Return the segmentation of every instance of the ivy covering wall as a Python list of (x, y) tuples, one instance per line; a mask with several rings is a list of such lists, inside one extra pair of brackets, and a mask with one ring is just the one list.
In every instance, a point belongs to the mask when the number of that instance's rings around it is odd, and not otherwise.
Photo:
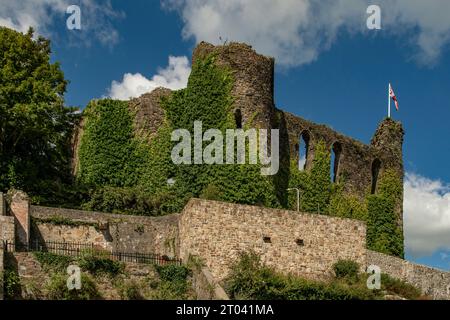
[(395, 172), (387, 169), (380, 180), (377, 194), (367, 196), (368, 215), (367, 222), (367, 245), (369, 249), (380, 252), (400, 257), (404, 257), (403, 233), (400, 227), (397, 223), (398, 219), (395, 210), (401, 204), (400, 201), (403, 186), (401, 180)]
[[(302, 171), (298, 170), (297, 162), (292, 160), (291, 165), (289, 187), (292, 188), (299, 188), (301, 191), (301, 200), (300, 205), (301, 211), (321, 213), (326, 212), (329, 204), (331, 191), (330, 172), (330, 162), (331, 156), (324, 141), (319, 141), (315, 146), (315, 155), (312, 167), (310, 171)], [(290, 207), (294, 209), (294, 204), (296, 199), (293, 192), (289, 198)]]
[[(369, 249), (380, 252), (400, 257), (404, 256), (403, 236), (402, 229), (397, 224), (396, 208), (401, 205), (402, 184), (401, 179), (394, 170), (386, 170), (381, 176), (378, 183), (378, 194), (367, 193), (364, 199), (344, 192), (344, 182), (336, 183), (331, 183), (330, 175), (331, 161), (331, 151), (328, 150), (324, 141), (319, 141), (315, 146), (315, 155), (311, 171), (298, 171), (296, 161), (291, 161), (291, 172), (289, 184), (290, 188), (301, 188), (300, 211), (331, 215), (341, 217), (361, 220), (367, 222), (367, 245)], [(296, 209), (296, 196), (293, 192), (289, 197), (289, 208)]]
[[(204, 59), (200, 59), (194, 64), (187, 88), (173, 92), (169, 97), (162, 100), (161, 104), (166, 114), (166, 120), (150, 143), (135, 134), (133, 128), (133, 115), (130, 111), (126, 102), (110, 100), (100, 100), (91, 102), (86, 109), (84, 117), (86, 121), (79, 151), (79, 166), (78, 179), (83, 183), (92, 186), (90, 200), (82, 205), (86, 209), (130, 213), (138, 213), (156, 215), (180, 211), (190, 197), (201, 197), (246, 204), (256, 204), (272, 207), (281, 207), (272, 177), (261, 176), (259, 165), (195, 165), (174, 165), (171, 159), (171, 152), (174, 144), (171, 140), (171, 131), (183, 128), (193, 133), (194, 121), (202, 121), (203, 131), (213, 128), (219, 129), (225, 138), (225, 129), (236, 128), (233, 112), (233, 100), (231, 94), (233, 79), (231, 71), (215, 66), (215, 55), (210, 55)], [(173, 185), (168, 184), (169, 179), (173, 181)]]
[[(370, 249), (398, 256), (403, 256), (403, 239), (401, 230), (396, 224), (395, 208), (400, 205), (396, 199), (401, 199), (401, 180), (394, 172), (386, 171), (380, 176), (379, 191), (376, 195), (368, 194), (364, 200), (344, 192), (343, 181), (332, 183), (330, 177), (331, 153), (324, 141), (318, 141), (314, 147), (314, 158), (310, 171), (299, 171), (295, 161), (281, 163), (279, 173), (272, 177), (261, 176), (260, 165), (208, 165), (204, 164), (174, 165), (171, 159), (171, 152), (175, 143), (170, 141), (173, 129), (186, 129), (193, 134), (195, 121), (202, 121), (203, 132), (212, 128), (219, 129), (225, 138), (226, 128), (236, 128), (233, 112), (233, 101), (232, 97), (233, 77), (229, 70), (217, 67), (214, 54), (199, 60), (195, 63), (186, 89), (176, 91), (161, 101), (166, 117), (164, 122), (150, 142), (136, 133), (133, 127), (134, 115), (126, 102), (111, 100), (100, 100), (91, 102), (84, 112), (85, 126), (79, 151), (79, 181), (91, 187), (90, 199), (82, 205), (86, 209), (122, 213), (157, 215), (180, 212), (189, 198), (196, 197), (245, 204), (262, 205), (268, 207), (289, 207), (296, 210), (296, 196), (294, 192), (287, 194), (286, 187), (301, 188), (301, 211), (331, 215), (367, 221), (367, 244)], [(251, 127), (251, 122), (245, 125)]]

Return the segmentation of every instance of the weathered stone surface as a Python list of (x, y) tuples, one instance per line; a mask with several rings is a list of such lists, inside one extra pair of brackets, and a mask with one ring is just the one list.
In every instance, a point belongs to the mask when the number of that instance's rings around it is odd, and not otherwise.
[(73, 175), (76, 176), (78, 172), (79, 168), (79, 149), (81, 144), (81, 140), (84, 133), (85, 119), (86, 118), (81, 118), (77, 124), (75, 125), (71, 141), (71, 153), (72, 157), (71, 162), (71, 170)]
[[(58, 225), (50, 223), (36, 223), (37, 230), (33, 237), (37, 237), (47, 241), (59, 241), (82, 242), (93, 243), (99, 246), (107, 249), (111, 248), (119, 252), (143, 252), (156, 253), (172, 257), (176, 255), (176, 250), (178, 243), (178, 215), (174, 215), (159, 217), (152, 217), (134, 216), (102, 213), (96, 212), (31, 206), (31, 216), (38, 220), (45, 221), (54, 218), (63, 218), (68, 219), (74, 222), (80, 222), (91, 225), (72, 226)], [(95, 226), (106, 224), (110, 227), (106, 230), (99, 230)]]
[[(274, 59), (259, 54), (248, 45), (234, 42), (224, 45), (215, 46), (202, 41), (194, 50), (192, 59), (194, 64), (197, 60), (212, 54), (215, 56), (215, 62), (217, 66), (224, 67), (232, 73), (234, 82), (231, 94), (234, 101), (234, 111), (240, 110), (243, 126), (250, 127), (273, 129), (280, 129), (280, 160), (282, 166), (289, 166), (289, 160), (297, 161), (299, 154), (299, 144), (301, 135), (305, 133), (310, 137), (306, 162), (306, 170), (311, 169), (314, 157), (315, 144), (323, 139), (330, 151), (334, 144), (338, 143), (341, 149), (337, 162), (331, 165), (336, 168), (337, 181), (344, 183), (344, 192), (364, 198), (367, 192), (371, 191), (374, 178), (372, 172), (372, 167), (375, 161), (380, 161), (379, 177), (388, 169), (394, 169), (402, 179), (403, 177), (402, 147), (404, 131), (400, 123), (387, 119), (381, 122), (370, 144), (364, 144), (337, 132), (324, 125), (317, 124), (276, 108), (274, 100)], [(160, 88), (130, 101), (129, 108), (135, 115), (135, 128), (138, 135), (150, 138), (157, 132), (164, 120), (164, 112), (160, 105), (160, 98), (170, 95), (170, 90)], [(83, 126), (82, 120), (74, 141), (74, 170), (76, 173), (77, 154)], [(398, 215), (398, 225), (402, 228), (403, 221), (402, 214), (402, 199), (399, 199), (396, 211)], [(287, 181), (278, 187), (283, 190), (287, 188)], [(376, 192), (376, 181), (374, 184)]]
[(0, 216), (5, 216), (6, 214), (6, 205), (4, 197), (4, 195), (1, 191), (0, 193)]
[(415, 264), (405, 260), (380, 253), (368, 250), (367, 255), (367, 265), (375, 265), (380, 267), (382, 273), (386, 273), (395, 278), (403, 280), (420, 289), (421, 289), (424, 294), (436, 299), (450, 300), (450, 273), (426, 266)]
[(225, 291), (215, 279), (207, 267), (198, 267), (193, 270), (192, 285), (196, 293), (198, 300), (229, 300), (229, 298)]
[(129, 107), (131, 111), (135, 116), (134, 125), (136, 131), (139, 136), (150, 138), (156, 133), (163, 123), (165, 114), (164, 110), (160, 107), (161, 98), (169, 96), (171, 92), (171, 90), (164, 88), (158, 88), (149, 93), (147, 93), (137, 98), (130, 100)]
[(14, 217), (10, 216), (0, 216), (0, 241), (7, 241), (11, 243), (15, 241), (15, 234)]
[[(365, 237), (366, 233), (365, 223), (358, 221), (311, 214), (302, 214), (285, 210), (280, 210), (195, 199), (191, 199), (184, 209), (179, 223), (180, 257), (184, 260), (193, 255), (200, 256), (215, 278), (219, 281), (223, 280), (227, 275), (230, 267), (236, 260), (241, 252), (252, 250), (261, 255), (264, 263), (280, 271), (317, 279), (323, 279), (332, 275), (332, 265), (340, 259), (348, 259), (356, 261), (363, 267), (366, 261)], [(298, 245), (302, 241), (304, 245)]]
[(0, 246), (0, 300), (3, 300), (4, 298), (4, 285), (3, 281), (4, 277), (4, 253), (3, 246)]
[(11, 215), (15, 218), (15, 232), (17, 242), (24, 245), (28, 245), (29, 241), (30, 233), (30, 217), (29, 213), (30, 203), (28, 195), (21, 191), (13, 190), (8, 195), (11, 201), (9, 206)]
[[(309, 136), (309, 140), (306, 164), (306, 170), (311, 169), (313, 163), (315, 146), (320, 140), (325, 142), (330, 151), (335, 143), (339, 143), (341, 151), (338, 163), (336, 176), (338, 181), (343, 183), (346, 192), (364, 198), (367, 192), (371, 190), (373, 176), (372, 175), (372, 165), (376, 159), (380, 161), (380, 177), (386, 169), (392, 169), (397, 172), (399, 177), (403, 180), (403, 162), (402, 157), (403, 129), (401, 123), (388, 119), (381, 122), (375, 134), (371, 144), (367, 145), (339, 133), (324, 125), (316, 124), (286, 112), (284, 113), (289, 140), (289, 146), (290, 158), (298, 161), (298, 153), (299, 143), (301, 135), (305, 133)], [(402, 207), (397, 208), (399, 226), (402, 226)], [(402, 199), (399, 199), (399, 203), (402, 203)]]
[(234, 108), (241, 111), (243, 123), (248, 124), (252, 120), (252, 127), (271, 128), (272, 119), (274, 110), (274, 102), (273, 98), (274, 88), (274, 59), (259, 54), (250, 46), (246, 44), (233, 42), (223, 46), (214, 46), (205, 42), (201, 42), (194, 51), (193, 56), (193, 64), (197, 60), (213, 53), (216, 57), (216, 64), (221, 67), (225, 67), (232, 72), (234, 83), (232, 90), (232, 95), (234, 99)]
[(113, 248), (113, 241), (106, 241), (109, 239), (105, 235), (92, 226), (79, 226), (55, 225), (51, 223), (37, 223), (33, 230), (33, 236), (36, 236), (47, 242), (73, 242), (91, 244), (98, 249), (103, 249), (111, 251)]
[[(92, 243), (99, 247), (121, 251), (151, 252), (181, 257), (186, 262), (191, 254), (199, 256), (205, 263), (210, 272), (201, 271), (194, 280), (194, 287), (203, 299), (226, 299), (220, 293), (220, 286), (215, 286), (225, 278), (230, 267), (242, 251), (253, 250), (260, 254), (263, 262), (281, 272), (294, 274), (313, 279), (328, 279), (332, 274), (332, 266), (338, 259), (349, 259), (358, 262), (362, 268), (371, 264), (378, 265), (384, 273), (406, 281), (421, 289), (423, 293), (437, 299), (450, 299), (450, 273), (419, 265), (397, 258), (366, 250), (365, 224), (359, 221), (314, 214), (303, 214), (289, 211), (195, 199), (191, 199), (181, 215), (177, 214), (163, 217), (152, 217), (130, 216), (54, 208), (30, 206), (30, 215), (40, 221), (55, 218), (63, 218), (72, 221), (69, 225), (46, 223), (37, 223), (37, 236), (48, 241), (68, 241)], [(36, 278), (35, 273), (40, 277), (41, 271), (28, 255), (18, 255), (21, 278)], [(3, 240), (13, 241), (14, 237), (14, 216), (0, 216), (0, 235)], [(149, 275), (154, 271), (136, 266), (127, 268), (130, 274), (141, 277)], [(109, 230), (99, 230), (96, 225), (107, 225)], [(76, 225), (80, 221), (85, 225)]]

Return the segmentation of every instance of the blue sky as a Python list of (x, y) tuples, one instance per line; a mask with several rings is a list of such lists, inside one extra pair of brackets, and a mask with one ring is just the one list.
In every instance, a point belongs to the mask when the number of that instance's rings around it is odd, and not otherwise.
[[(68, 3), (64, 0), (22, 1), (0, 0), (0, 24), (24, 31), (29, 24), (52, 40), (52, 60), (60, 62), (66, 77), (70, 82), (66, 96), (67, 105), (83, 107), (92, 99), (105, 96), (136, 95), (161, 83), (173, 88), (182, 87), (188, 74), (190, 57), (193, 49), (198, 41), (219, 42), (219, 38), (249, 42), (260, 52), (277, 58), (275, 96), (278, 107), (313, 121), (326, 124), (339, 131), (368, 144), (378, 124), (387, 114), (387, 87), (390, 80), (399, 99), (400, 112), (393, 111), (393, 118), (402, 122), (405, 128), (404, 158), (407, 175), (405, 186), (405, 226), (407, 238), (407, 259), (450, 271), (450, 171), (447, 164), (450, 157), (450, 143), (446, 140), (450, 135), (450, 50), (449, 45), (450, 23), (443, 12), (450, 12), (450, 1), (437, 0), (424, 2), (398, 0), (380, 1), (382, 30), (368, 30), (366, 26), (368, 0), (331, 1), (289, 0), (278, 2), (266, 0), (232, 0), (226, 5), (217, 0), (111, 1), (76, 0), (69, 4), (79, 4), (82, 11), (82, 30), (68, 30), (65, 25), (68, 16), (65, 12)], [(169, 66), (169, 56), (176, 57)]]

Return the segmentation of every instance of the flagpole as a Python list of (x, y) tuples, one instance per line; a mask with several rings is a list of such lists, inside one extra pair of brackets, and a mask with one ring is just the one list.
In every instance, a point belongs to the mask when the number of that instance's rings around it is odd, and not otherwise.
[(390, 91), (391, 85), (389, 82), (388, 95), (388, 118), (391, 118), (391, 104)]

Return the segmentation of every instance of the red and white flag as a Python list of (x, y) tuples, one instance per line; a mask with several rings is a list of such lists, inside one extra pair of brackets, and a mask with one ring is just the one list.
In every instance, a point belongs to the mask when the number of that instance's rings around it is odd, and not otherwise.
[(395, 103), (396, 110), (398, 111), (399, 109), (398, 101), (396, 96), (390, 83), (389, 85), (389, 94), (390, 98), (392, 98)]

